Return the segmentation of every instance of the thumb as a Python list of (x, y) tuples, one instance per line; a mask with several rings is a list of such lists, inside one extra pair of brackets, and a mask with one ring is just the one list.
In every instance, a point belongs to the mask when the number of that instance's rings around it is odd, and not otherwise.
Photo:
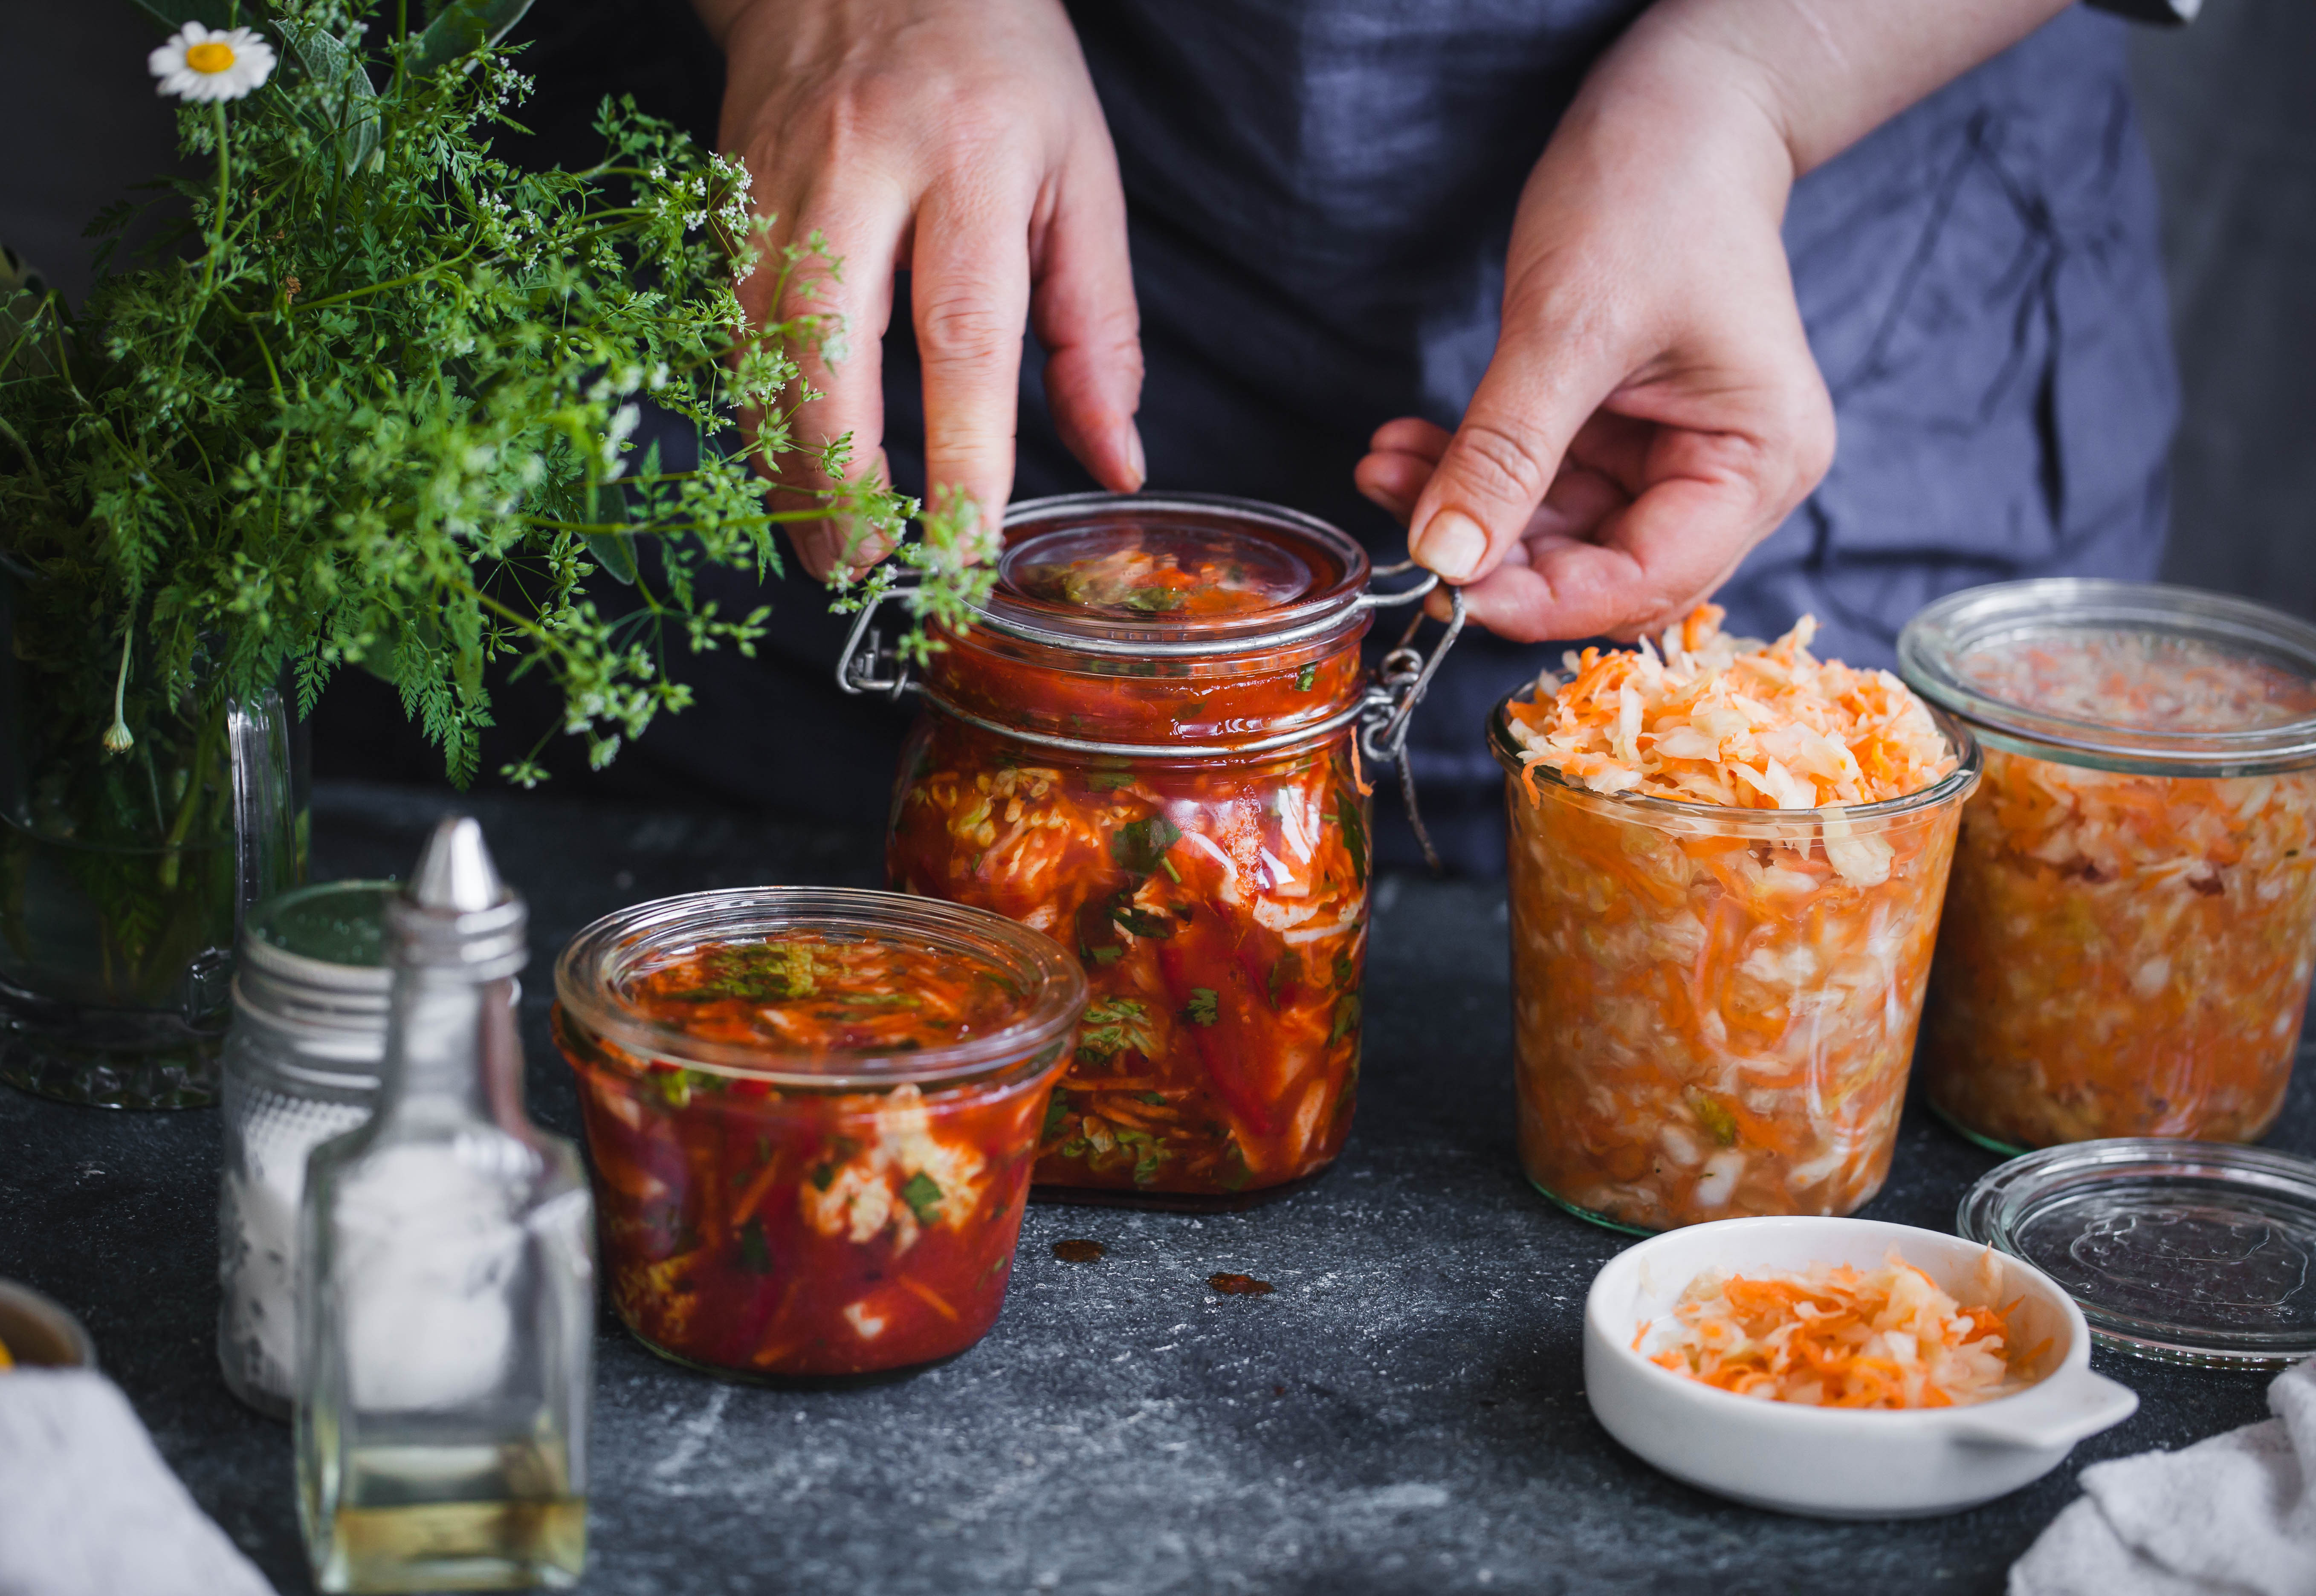
[(1473, 400), (1410, 515), (1410, 551), (1417, 562), (1453, 584), (1471, 581), (1494, 569), (1520, 536), (1551, 486), (1575, 433), (1626, 376), (1603, 338), (1581, 334), (1559, 319), (1515, 318), (1509, 306), (1503, 332)]

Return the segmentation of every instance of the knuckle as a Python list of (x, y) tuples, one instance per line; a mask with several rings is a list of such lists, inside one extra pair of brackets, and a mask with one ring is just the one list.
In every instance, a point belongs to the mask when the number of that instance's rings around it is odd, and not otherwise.
[(1496, 501), (1532, 503), (1541, 500), (1552, 479), (1554, 464), (1545, 459), (1534, 440), (1520, 432), (1486, 420), (1467, 418), (1455, 439), (1455, 474), (1467, 485)]
[(980, 362), (1008, 350), (1021, 337), (1019, 321), (1001, 306), (978, 295), (955, 292), (931, 296), (916, 311), (917, 332), (922, 356), (930, 363)]

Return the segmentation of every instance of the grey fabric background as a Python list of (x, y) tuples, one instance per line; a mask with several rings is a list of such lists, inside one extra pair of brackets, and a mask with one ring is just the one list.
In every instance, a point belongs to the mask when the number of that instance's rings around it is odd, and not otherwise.
[[(2134, 83), (2165, 204), (2165, 244), (2187, 409), (2177, 448), (2173, 544), (2167, 570), (2173, 580), (2234, 590), (2316, 617), (2316, 102), (2305, 76), (2316, 56), (2316, 4), (2307, 0), (2211, 0), (2190, 28), (2138, 30), (2133, 43)], [(151, 33), (126, 3), (0, 0), (0, 48), (11, 60), (42, 64), (14, 77), (6, 94), (21, 158), (0, 167), (0, 235), (73, 292), (87, 281), (80, 228), (101, 202), (157, 171), (168, 157), (172, 121), (143, 68)]]
[(2208, 0), (2198, 21), (2184, 30), (2141, 30), (2132, 42), (2134, 87), (2164, 201), (2164, 243), (2185, 406), (2175, 453), (2173, 530), (2165, 574), (2172, 581), (2238, 592), (2316, 618), (2316, 97), (2308, 82), (2316, 57), (2316, 6), (2308, 0)]
[[(2186, 408), (2178, 439), (2169, 574), (2177, 581), (2236, 591), (2316, 618), (2316, 96), (2306, 92), (2306, 65), (2316, 58), (2316, 0), (2211, 0), (2190, 28), (2133, 30), (2133, 63), (2141, 114), (2163, 196), (2166, 252)], [(21, 158), (0, 167), (0, 235), (74, 293), (88, 280), (81, 226), (99, 206), (167, 164), (174, 127), (168, 107), (155, 97), (142, 60), (154, 34), (125, 0), (0, 0), (0, 54), (40, 67), (16, 75), (5, 95)], [(318, 768), (334, 720), (348, 727), (347, 773), (429, 780), (440, 766), (414, 733), (400, 738), (390, 696), (351, 677), (335, 686), (316, 733)], [(673, 37), (683, 0), (545, 0), (539, 14), (583, 41), (655, 13), (646, 35)], [(657, 110), (699, 103), (694, 122), (711, 122), (716, 63), (621, 62), (613, 71), (655, 80), (635, 85)], [(534, 58), (534, 70), (572, 73), (585, 63)]]

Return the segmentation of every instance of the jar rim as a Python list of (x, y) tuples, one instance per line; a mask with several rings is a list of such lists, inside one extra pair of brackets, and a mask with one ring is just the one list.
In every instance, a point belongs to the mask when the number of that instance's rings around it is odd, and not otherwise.
[[(1037, 1058), (1070, 1037), (1089, 999), (1085, 978), (1076, 962), (1052, 937), (990, 910), (910, 894), (848, 888), (768, 886), (713, 890), (646, 901), (602, 917), (580, 931), (559, 954), (555, 970), (556, 998), (566, 1013), (632, 1060), (779, 1086), (820, 1091), (882, 1091), (905, 1085), (936, 1087), (982, 1079)], [(808, 933), (855, 937), (886, 936), (931, 945), (995, 964), (1018, 980), (1026, 996), (1017, 1017), (986, 1034), (899, 1053), (850, 1051), (785, 1053), (765, 1046), (708, 1040), (638, 1014), (614, 997), (618, 979), (633, 963), (684, 948)]]
[(1010, 507), (1002, 522), (1009, 545), (1019, 545), (1028, 537), (1120, 519), (1180, 527), (1247, 524), (1314, 545), (1340, 567), (1337, 574), (1314, 590), (1272, 607), (1156, 623), (1082, 615), (1000, 588), (973, 611), (973, 626), (1064, 653), (1173, 658), (1215, 658), (1260, 652), (1265, 653), (1320, 639), (1364, 617), (1373, 569), (1363, 545), (1320, 518), (1283, 506), (1235, 496), (1187, 492), (1161, 495), (1091, 492), (1021, 501)]
[(2247, 661), (2285, 670), (2316, 691), (2316, 626), (2246, 599), (2176, 585), (2081, 578), (2043, 578), (1972, 588), (1947, 596), (1921, 609), (1903, 628), (1897, 643), (1900, 673), (1926, 700), (1963, 718), (1993, 747), (2063, 763), (2125, 773), (2205, 776), (2272, 774), (2316, 767), (2316, 711), (2267, 724), (2231, 730), (2184, 731), (2133, 726), (2052, 712), (1999, 695), (1968, 671), (1968, 660), (2039, 637), (2136, 634), (2204, 644)]
[(1490, 750), (1509, 776), (1524, 778), (1528, 774), (1572, 797), (1586, 800), (1609, 812), (1626, 809), (1634, 820), (1686, 833), (1743, 836), (1768, 839), (1790, 839), (1796, 827), (1816, 828), (1831, 818), (1878, 827), (1964, 799), (1979, 782), (1984, 756), (1968, 724), (1933, 705), (1928, 706), (1932, 719), (1957, 759), (1956, 768), (1937, 782), (1909, 794), (1868, 803), (1805, 809), (1759, 809), (1704, 803), (1636, 793), (1598, 794), (1545, 762), (1528, 764), (1510, 729), (1509, 705), (1533, 689), (1524, 687), (1501, 697), (1488, 714), (1487, 732)]
[[(386, 953), (386, 906), (401, 890), (398, 882), (386, 879), (352, 879), (307, 884), (273, 895), (256, 906), (246, 918), (239, 946), (244, 971), (262, 975), (272, 984), (286, 983), (307, 996), (327, 998), (353, 1009), (383, 1012), (393, 977)], [(377, 920), (374, 955), (358, 963), (324, 957), (288, 941), (281, 924), (291, 913), (326, 904), (333, 899), (345, 900), (339, 919), (363, 913)]]

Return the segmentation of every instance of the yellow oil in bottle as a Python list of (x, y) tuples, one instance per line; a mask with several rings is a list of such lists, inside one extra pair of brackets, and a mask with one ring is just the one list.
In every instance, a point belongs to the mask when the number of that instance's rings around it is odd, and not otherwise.
[(573, 1587), (584, 1565), (586, 1501), (560, 1490), (559, 1459), (531, 1444), (507, 1446), (382, 1446), (357, 1449), (347, 1458), (346, 1489), (330, 1519), (326, 1554), (316, 1581), (325, 1592), (370, 1596), (373, 1593)]

